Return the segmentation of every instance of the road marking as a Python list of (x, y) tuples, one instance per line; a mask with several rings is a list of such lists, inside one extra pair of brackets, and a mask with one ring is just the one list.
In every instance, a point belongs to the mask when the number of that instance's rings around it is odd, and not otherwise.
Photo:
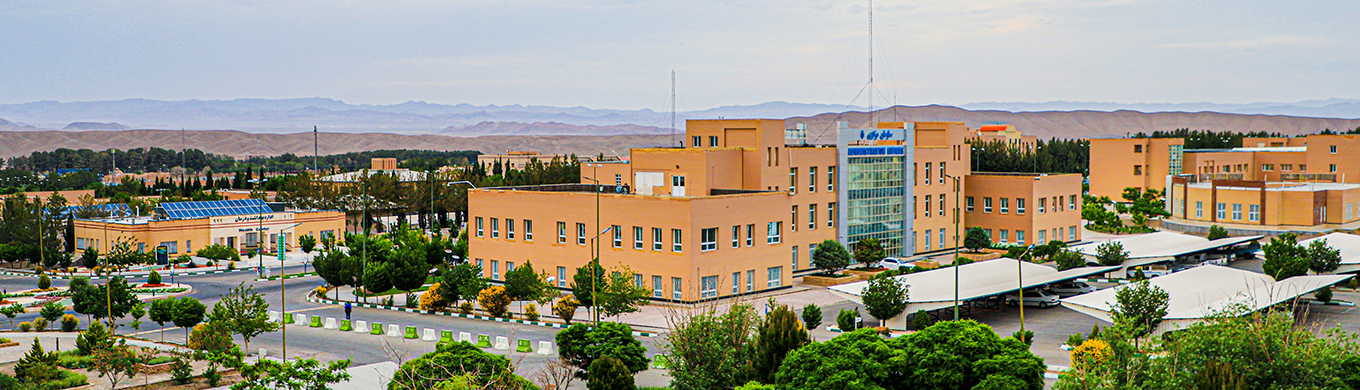
[[(128, 336), (136, 336), (158, 332), (166, 331), (184, 329), (181, 327), (171, 327), (169, 328), (165, 328), (153, 330), (143, 331), (128, 334)], [(339, 306), (333, 305), (328, 305), (326, 306), (321, 306), (304, 309), (295, 310), (291, 310), (286, 313), (297, 313), (310, 311), (329, 308), (334, 308)]]

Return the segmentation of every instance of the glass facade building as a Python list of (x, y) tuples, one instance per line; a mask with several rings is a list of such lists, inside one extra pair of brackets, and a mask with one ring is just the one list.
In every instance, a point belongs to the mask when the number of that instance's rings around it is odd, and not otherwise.
[(839, 222), (838, 240), (848, 245), (865, 238), (877, 238), (889, 256), (910, 256), (914, 254), (914, 248), (906, 232), (912, 231), (913, 214), (909, 203), (913, 195), (912, 175), (913, 149), (903, 145), (914, 145), (914, 124), (908, 122), (903, 129), (848, 129), (842, 121), (838, 134), (838, 182), (845, 183), (838, 188), (838, 200), (842, 208), (838, 216)]

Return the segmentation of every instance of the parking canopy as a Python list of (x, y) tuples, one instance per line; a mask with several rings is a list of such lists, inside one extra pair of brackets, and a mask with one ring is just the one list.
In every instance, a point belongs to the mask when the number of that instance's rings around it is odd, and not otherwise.
[(1306, 247), (1313, 241), (1326, 240), (1326, 245), (1339, 251), (1342, 259), (1338, 268), (1335, 272), (1340, 273), (1353, 273), (1360, 272), (1360, 235), (1349, 234), (1345, 233), (1331, 233), (1323, 236), (1301, 241), (1298, 243)]
[[(908, 304), (903, 314), (886, 321), (886, 325), (895, 329), (904, 329), (906, 325), (906, 315), (921, 310), (931, 310), (952, 307), (955, 295), (955, 272), (957, 268), (959, 284), (958, 298), (961, 303), (972, 300), (1000, 295), (1017, 291), (1022, 283), (1027, 289), (1107, 272), (1119, 267), (1085, 267), (1059, 271), (1053, 267), (1004, 258), (966, 264), (956, 267), (945, 267), (894, 277), (908, 285)], [(860, 298), (868, 282), (863, 281), (830, 287), (831, 291), (857, 303), (862, 303)], [(1023, 282), (1017, 274), (1023, 274)]]
[[(1230, 237), (1212, 240), (1203, 237), (1179, 233), (1162, 231), (1152, 233), (1120, 237), (1105, 242), (1119, 242), (1128, 253), (1128, 260), (1122, 265), (1126, 268), (1171, 261), (1179, 257), (1189, 256), (1242, 244), (1256, 241), (1264, 237), (1259, 235), (1254, 236)], [(1075, 246), (1071, 248), (1086, 256), (1090, 260), (1097, 256), (1097, 249), (1104, 241)]]
[[(1277, 282), (1265, 274), (1216, 265), (1204, 265), (1151, 279), (1149, 283), (1167, 292), (1169, 297), (1168, 313), (1154, 334), (1183, 328), (1238, 304), (1252, 313), (1273, 305), (1291, 300), (1348, 279), (1352, 275), (1328, 275), (1296, 276)], [(1127, 284), (1061, 300), (1063, 306), (1107, 322), (1112, 322), (1111, 312), (1118, 289), (1129, 288)]]

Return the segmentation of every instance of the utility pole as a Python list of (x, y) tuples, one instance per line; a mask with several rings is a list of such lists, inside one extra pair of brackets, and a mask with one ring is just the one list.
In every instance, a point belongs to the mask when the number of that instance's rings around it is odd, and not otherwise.
[(314, 138), (314, 159), (313, 170), (315, 170), (319, 173), (319, 166), (318, 162), (319, 156), (319, 146), (318, 131), (317, 126), (314, 126), (314, 132), (313, 130)]
[(676, 94), (675, 71), (672, 69), (671, 76), (671, 122), (670, 120), (671, 138), (672, 144), (679, 145), (676, 140), (676, 125), (675, 127), (676, 113), (675, 109), (676, 103)]

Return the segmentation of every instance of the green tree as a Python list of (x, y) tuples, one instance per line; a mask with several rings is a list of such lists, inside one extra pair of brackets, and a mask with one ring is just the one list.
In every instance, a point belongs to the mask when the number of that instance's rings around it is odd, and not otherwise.
[(91, 322), (85, 331), (80, 333), (77, 338), (76, 345), (80, 355), (90, 356), (97, 350), (109, 346), (112, 342), (112, 335), (108, 328), (104, 326), (101, 322)]
[(649, 300), (650, 292), (645, 287), (639, 286), (635, 283), (632, 270), (626, 266), (620, 266), (611, 271), (602, 291), (597, 294), (599, 311), (606, 316), (618, 316), (622, 314), (635, 312), (639, 311), (639, 307), (646, 304)]
[(135, 348), (126, 345), (126, 341), (121, 339), (116, 342), (94, 351), (93, 358), (94, 371), (98, 373), (100, 377), (107, 377), (111, 383), (111, 388), (116, 388), (117, 384), (125, 379), (129, 379), (138, 373), (141, 361)]
[(822, 312), (821, 308), (814, 304), (810, 303), (803, 307), (801, 317), (806, 327), (806, 328), (810, 330), (818, 328), (822, 322)]
[(908, 296), (907, 286), (895, 277), (875, 277), (869, 280), (861, 295), (862, 302), (869, 314), (882, 322), (901, 314), (906, 307)]
[(177, 326), (185, 329), (186, 337), (186, 341), (189, 337), (189, 330), (203, 321), (206, 310), (206, 306), (197, 299), (192, 297), (185, 296), (175, 300), (173, 307), (172, 321)]
[(1057, 252), (1052, 257), (1060, 271), (1076, 268), (1084, 267), (1087, 265), (1085, 257), (1080, 252), (1064, 249)]
[(444, 381), (469, 375), (475, 378), (472, 389), (528, 390), (537, 388), (527, 380), (514, 374), (510, 359), (503, 356), (488, 353), (467, 342), (459, 341), (447, 343), (437, 343), (435, 351), (427, 353), (418, 358), (405, 362), (393, 376), (388, 386), (388, 390), (418, 390), (439, 389), (436, 385)]
[(261, 359), (256, 363), (239, 368), (244, 380), (231, 386), (231, 390), (324, 390), (332, 388), (336, 384), (350, 380), (351, 376), (347, 371), (351, 364), (351, 360), (339, 360), (324, 364), (314, 359), (300, 359), (284, 362)]
[(563, 362), (578, 369), (577, 378), (588, 379), (587, 370), (596, 359), (607, 355), (618, 359), (634, 374), (647, 369), (649, 359), (645, 357), (646, 348), (633, 336), (631, 327), (626, 324), (606, 322), (596, 324), (592, 327), (584, 324), (575, 324), (558, 333), (555, 338), (559, 348), (558, 353)]
[(1116, 324), (1125, 324), (1135, 338), (1143, 337), (1153, 332), (1168, 313), (1169, 293), (1145, 280), (1119, 287), (1116, 291), (1115, 303), (1111, 305), (1111, 317)]
[(243, 281), (225, 295), (215, 304), (209, 317), (211, 322), (219, 324), (231, 333), (242, 336), (245, 350), (249, 350), (249, 343), (250, 339), (265, 333), (277, 331), (281, 325), (276, 322), (269, 321), (268, 310), (270, 306), (266, 301), (263, 295), (256, 292), (253, 286), (245, 286)]
[[(869, 237), (860, 240), (854, 244), (854, 260), (864, 267), (868, 267), (877, 263), (887, 257), (886, 253), (879, 240), (875, 238)], [(815, 251), (814, 253), (814, 264), (815, 262)]]
[(423, 287), (431, 267), (425, 260), (423, 249), (412, 246), (403, 246), (394, 251), (392, 259), (386, 264), (389, 268), (389, 275), (392, 287), (406, 292), (406, 300), (410, 303), (413, 299), (412, 292)]
[(776, 305), (775, 309), (765, 316), (758, 329), (755, 342), (754, 373), (759, 381), (768, 383), (772, 382), (777, 371), (788, 353), (802, 347), (810, 342), (810, 337), (807, 331), (794, 314), (786, 305)]
[(890, 369), (889, 361), (902, 358), (900, 352), (893, 349), (872, 328), (842, 334), (828, 341), (811, 343), (788, 354), (775, 376), (775, 382), (785, 389), (870, 390), (892, 388), (910, 389), (905, 386), (889, 386)]
[(45, 319), (50, 323), (56, 323), (65, 312), (63, 306), (55, 302), (48, 302), (41, 307), (40, 316)]
[(857, 323), (856, 319), (860, 317), (857, 307), (854, 311), (842, 309), (838, 312), (836, 319), (838, 329), (844, 332), (849, 332), (857, 329)]
[(1215, 240), (1230, 237), (1225, 228), (1215, 224), (1210, 227), (1207, 235), (1207, 239), (1211, 240)]
[(599, 306), (595, 298), (601, 291), (605, 289), (606, 279), (608, 275), (607, 271), (599, 265), (598, 258), (581, 267), (577, 268), (571, 285), (572, 293), (576, 300), (580, 302), (581, 306), (589, 307), (593, 309)]
[(672, 378), (671, 387), (676, 390), (702, 390), (731, 387), (749, 380), (753, 377), (752, 364), (754, 360), (757, 328), (761, 320), (753, 307), (748, 304), (734, 304), (724, 313), (711, 308), (699, 313), (674, 317), (661, 349), (666, 353)]
[(913, 328), (918, 331), (923, 330), (934, 324), (934, 322), (927, 312), (924, 310), (919, 310), (913, 314)]
[(445, 301), (455, 305), (460, 299), (475, 299), (480, 291), (486, 288), (488, 284), (482, 276), (482, 269), (474, 264), (464, 262), (453, 267), (444, 272), (441, 277), (439, 292)]
[(1262, 266), (1264, 272), (1277, 280), (1283, 280), (1295, 276), (1305, 275), (1309, 267), (1309, 261), (1306, 257), (1308, 253), (1306, 249), (1297, 243), (1297, 236), (1292, 233), (1286, 233), (1272, 238), (1268, 243), (1261, 247), (1264, 254), (1264, 259)]
[(48, 352), (44, 351), (40, 342), (35, 336), (29, 352), (14, 365), (15, 378), (21, 383), (30, 384), (43, 384), (59, 378), (62, 374), (57, 366), (58, 356), (56, 352)]
[[(116, 277), (103, 284), (95, 286), (90, 286), (85, 282), (77, 282), (80, 278), (73, 280), (71, 288), (73, 305), (77, 313), (89, 315), (96, 319), (106, 319), (112, 324), (116, 324), (115, 319), (125, 317), (136, 305), (141, 302), (131, 290), (125, 279)], [(108, 303), (112, 302), (112, 309), (110, 310)], [(112, 318), (108, 318), (111, 313)]]
[(298, 236), (298, 242), (301, 248), (304, 253), (309, 254), (316, 248), (317, 242), (316, 238), (309, 234)]
[(37, 288), (41, 290), (45, 290), (51, 287), (51, 280), (49, 276), (44, 274), (39, 277), (39, 279), (37, 284)]
[(1117, 266), (1123, 264), (1127, 259), (1129, 254), (1124, 248), (1120, 242), (1114, 241), (1109, 241), (1100, 244), (1096, 247), (1097, 257), (1099, 263), (1104, 266)]
[(536, 273), (530, 261), (526, 260), (525, 263), (505, 273), (505, 282), (506, 294), (514, 301), (523, 301), (527, 300), (538, 301), (547, 296), (551, 296), (550, 287), (541, 275)]
[(380, 294), (392, 289), (391, 268), (389, 264), (385, 262), (368, 262), (364, 269), (361, 282), (364, 289), (370, 294)]
[(1329, 247), (1325, 239), (1319, 239), (1311, 242), (1305, 249), (1305, 257), (1308, 262), (1310, 270), (1317, 274), (1323, 274), (1330, 273), (1338, 269), (1342, 258), (1339, 250)]
[(83, 250), (80, 262), (80, 266), (87, 268), (95, 268), (98, 264), (100, 254), (98, 248), (87, 248)]
[(357, 287), (362, 266), (360, 259), (353, 257), (338, 249), (333, 249), (313, 259), (313, 267), (320, 277), (328, 284), (335, 287), (336, 299), (339, 299), (339, 291), (338, 287), (345, 286)]
[(968, 249), (971, 252), (976, 253), (981, 252), (981, 250), (990, 246), (991, 240), (986, 231), (979, 227), (969, 227), (964, 238), (964, 247)]
[(812, 257), (813, 265), (829, 273), (834, 273), (849, 266), (850, 257), (845, 248), (839, 242), (829, 239), (818, 244), (817, 248), (814, 252)]
[(148, 276), (147, 283), (153, 285), (158, 285), (162, 283), (162, 278), (160, 274), (153, 269)]
[(176, 299), (166, 298), (168, 299), (152, 300), (149, 312), (149, 319), (162, 327), (161, 331), (162, 341), (164, 340), (164, 328), (166, 323), (173, 323), (175, 310)]
[(603, 356), (591, 363), (587, 380), (587, 390), (635, 390), (636, 388), (633, 375), (625, 365), (620, 360), (610, 356)]

